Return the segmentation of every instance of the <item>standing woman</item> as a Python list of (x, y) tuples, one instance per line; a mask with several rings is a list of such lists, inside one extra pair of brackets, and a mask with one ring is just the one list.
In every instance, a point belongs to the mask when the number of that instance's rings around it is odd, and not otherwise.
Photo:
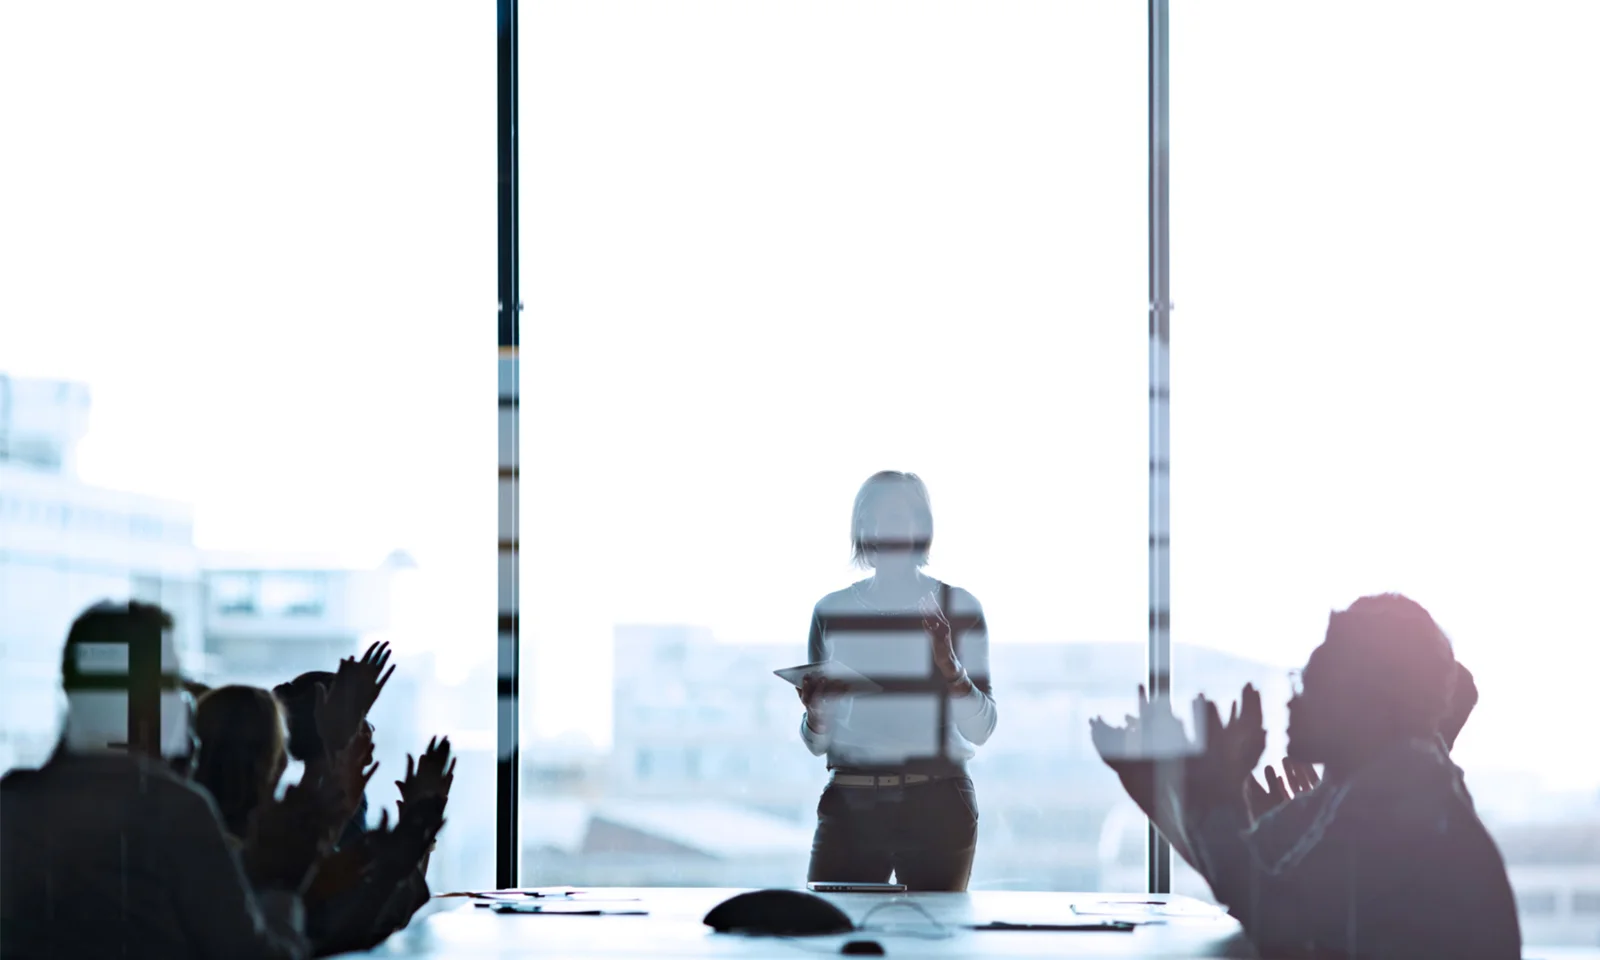
[(890, 689), (863, 693), (813, 674), (799, 690), (806, 710), (799, 732), (813, 755), (825, 755), (833, 777), (821, 796), (808, 876), (811, 881), (888, 882), (891, 876), (912, 890), (965, 891), (976, 846), (978, 815), (974, 788), (964, 766), (996, 728), (997, 712), (988, 677), (988, 644), (982, 607), (970, 593), (923, 574), (932, 540), (932, 517), (927, 488), (915, 474), (887, 471), (870, 476), (856, 496), (850, 529), (854, 561), (873, 575), (819, 601), (810, 627), (809, 662), (836, 660)]

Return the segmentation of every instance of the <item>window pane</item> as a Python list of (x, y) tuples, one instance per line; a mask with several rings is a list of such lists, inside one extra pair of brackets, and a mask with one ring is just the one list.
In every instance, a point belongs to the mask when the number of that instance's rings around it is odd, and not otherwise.
[(1475, 677), (1481, 698), (1454, 751), (1481, 813), (1500, 843), (1521, 902), (1528, 943), (1596, 943), (1600, 917), (1570, 915), (1572, 892), (1600, 863), (1591, 844), (1535, 842), (1541, 830), (1575, 839), (1593, 830), (1600, 771), (1565, 754), (1573, 731), (1593, 728), (1594, 710), (1551, 686), (1558, 677), (1589, 677), (1600, 664), (1586, 597), (1599, 577), (1600, 508), (1592, 492), (1592, 364), (1600, 334), (1581, 282), (1599, 258), (1600, 144), (1592, 119), (1600, 66), (1590, 48), (1600, 8), (1578, 0), (1520, 4), (1173, 5), (1173, 320), (1173, 637), (1195, 659), (1227, 654), (1252, 661), (1235, 676), (1178, 673), (1183, 696), (1199, 690), (1232, 699), (1247, 676), (1268, 680), (1269, 761), (1284, 752), (1283, 668), (1301, 666), (1326, 629), (1329, 612), (1365, 594), (1400, 590), (1430, 609)]
[(496, 441), (482, 397), (492, 396), (494, 69), (487, 14), (466, 8), (350, 3), (97, 5), (91, 17), (61, 5), (6, 5), (0, 15), (0, 89), (32, 91), (0, 106), (7, 175), (0, 179), (0, 318), (0, 729), (0, 769), (42, 762), (60, 727), (60, 650), (74, 615), (101, 597), (157, 599), (176, 614), (182, 670), (205, 683), (278, 684), (390, 638), (398, 669), (373, 712), (382, 771), (369, 794), (372, 818), (396, 800), (392, 782), (435, 733), (450, 735), (460, 755), (449, 820), (429, 869), (434, 890), (489, 884), (493, 878), (494, 496), (488, 481)]
[[(804, 663), (814, 604), (865, 575), (849, 568), (851, 505), (859, 485), (878, 469), (912, 470), (928, 482), (937, 532), (929, 573), (973, 592), (987, 617), (998, 726), (970, 766), (982, 812), (973, 885), (1088, 889), (1105, 882), (1143, 889), (1142, 838), (1123, 874), (1101, 839), (1121, 793), (1089, 749), (1086, 719), (1113, 702), (1119, 714), (1142, 674), (1146, 628), (1145, 14), (1138, 5), (1028, 3), (978, 6), (589, 2), (540, 4), (523, 11), (523, 450), (539, 468), (524, 475), (521, 625), (528, 656), (526, 778), (531, 785), (523, 819), (525, 882), (793, 885), (804, 879), (825, 763), (800, 741), (801, 704), (772, 670)], [(921, 723), (912, 755), (939, 742), (931, 721)]]

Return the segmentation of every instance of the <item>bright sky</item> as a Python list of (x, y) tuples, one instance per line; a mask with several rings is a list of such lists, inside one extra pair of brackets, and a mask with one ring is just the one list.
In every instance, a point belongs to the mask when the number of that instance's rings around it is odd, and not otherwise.
[[(529, 4), (523, 14), (523, 603), (535, 729), (608, 740), (610, 631), (617, 622), (697, 622), (730, 640), (800, 643), (811, 603), (852, 576), (845, 564), (849, 501), (862, 478), (882, 467), (919, 471), (933, 490), (938, 574), (977, 593), (998, 642), (1144, 639), (1146, 610), (1145, 42), (1142, 4), (568, 3)], [(1518, 5), (1205, 3), (1172, 11), (1174, 637), (1288, 665), (1304, 659), (1331, 609), (1371, 590), (1402, 589), (1433, 609), (1479, 677), (1484, 700), (1461, 746), (1463, 761), (1543, 766), (1554, 779), (1593, 784), (1600, 775), (1567, 759), (1568, 728), (1596, 718), (1551, 681), (1600, 670), (1596, 628), (1584, 601), (1600, 578), (1589, 381), (1600, 325), (1584, 279), (1600, 259), (1600, 156), (1590, 104), (1600, 65), (1583, 47), (1600, 25), (1600, 6), (1551, 0)], [(89, 381), (95, 410), (82, 470), (90, 481), (192, 501), (206, 548), (326, 550), (366, 564), (404, 546), (424, 568), (413, 643), (465, 659), (492, 656), (494, 168), (492, 35), (487, 17), (462, 5), (278, 3), (250, 12), (200, 3), (119, 5), (82, 17), (58, 3), (0, 11), (0, 90), (0, 129), (13, 148), (0, 161), (0, 370)]]

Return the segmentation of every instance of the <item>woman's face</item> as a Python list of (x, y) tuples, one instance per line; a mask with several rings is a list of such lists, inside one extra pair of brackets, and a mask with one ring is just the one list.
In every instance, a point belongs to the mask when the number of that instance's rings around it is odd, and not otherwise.
[(915, 566), (932, 534), (919, 520), (917, 511), (904, 495), (889, 494), (880, 498), (868, 517), (865, 526), (866, 554), (875, 568), (883, 569), (886, 565), (899, 566)]

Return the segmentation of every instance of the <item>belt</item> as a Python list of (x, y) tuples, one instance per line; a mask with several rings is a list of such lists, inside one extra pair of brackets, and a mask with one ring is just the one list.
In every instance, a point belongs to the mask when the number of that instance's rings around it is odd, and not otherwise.
[(933, 778), (927, 775), (915, 774), (876, 776), (865, 775), (835, 774), (831, 781), (835, 785), (854, 787), (894, 787), (920, 785), (931, 782)]

